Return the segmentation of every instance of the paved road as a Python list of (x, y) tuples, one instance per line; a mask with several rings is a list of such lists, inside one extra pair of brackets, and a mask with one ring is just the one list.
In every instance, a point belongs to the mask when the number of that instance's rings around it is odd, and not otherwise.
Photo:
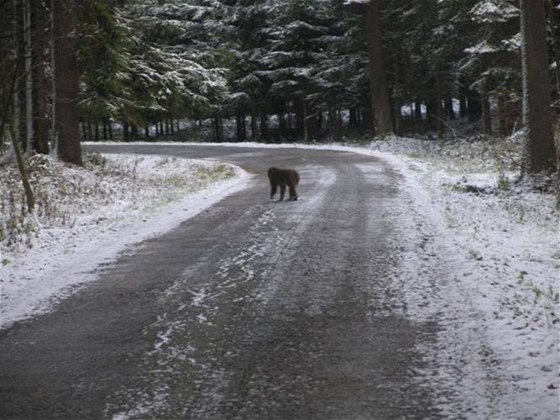
[[(0, 334), (0, 417), (34, 419), (142, 418), (233, 419), (371, 419), (438, 418), (428, 385), (415, 376), (424, 365), (418, 348), (430, 346), (437, 328), (433, 325), (410, 321), (391, 309), (401, 298), (389, 275), (400, 264), (395, 251), (406, 238), (397, 238), (391, 206), (398, 196), (399, 175), (381, 160), (343, 152), (285, 149), (253, 149), (199, 146), (134, 146), (122, 147), (119, 151), (213, 158), (238, 164), (257, 175), (245, 190), (231, 196), (168, 233), (145, 242), (112, 265), (100, 269), (99, 280), (60, 304), (55, 312), (18, 325)], [(296, 168), (301, 172), (300, 202), (269, 202), (265, 169), (271, 165)], [(115, 150), (110, 146), (97, 146), (95, 150)]]

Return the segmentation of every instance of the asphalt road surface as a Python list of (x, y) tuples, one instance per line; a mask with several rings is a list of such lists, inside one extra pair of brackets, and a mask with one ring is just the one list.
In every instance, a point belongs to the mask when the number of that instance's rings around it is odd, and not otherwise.
[[(163, 235), (146, 241), (120, 257), (113, 265), (99, 268), (99, 279), (60, 304), (54, 312), (16, 325), (0, 334), (0, 417), (28, 419), (150, 418), (167, 419), (395, 419), (438, 418), (429, 384), (416, 373), (425, 368), (421, 350), (432, 344), (438, 326), (409, 319), (390, 309), (402, 298), (390, 275), (400, 263), (395, 251), (406, 239), (396, 235), (397, 220), (390, 209), (399, 196), (399, 175), (380, 159), (343, 152), (291, 149), (263, 149), (197, 146), (151, 146), (132, 145), (117, 148), (119, 152), (152, 153), (198, 158), (212, 158), (237, 164), (255, 175), (247, 187)], [(272, 166), (297, 168), (301, 175), (298, 202), (270, 202), (266, 168)], [(90, 146), (89, 150), (116, 151), (114, 146)]]

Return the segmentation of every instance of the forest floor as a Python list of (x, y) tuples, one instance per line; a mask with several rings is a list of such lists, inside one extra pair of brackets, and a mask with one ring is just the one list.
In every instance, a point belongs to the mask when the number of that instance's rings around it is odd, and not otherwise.
[[(559, 283), (560, 257), (557, 201), (549, 186), (520, 181), (515, 162), (519, 161), (520, 147), (516, 140), (440, 142), (405, 138), (374, 141), (369, 147), (331, 145), (318, 147), (373, 155), (388, 161), (402, 176), (401, 188), (409, 192), (411, 203), (426, 220), (437, 243), (430, 244), (431, 252), (442, 252), (453, 269), (452, 278), (440, 285), (430, 301), (414, 302), (414, 290), (407, 311), (420, 320), (437, 316), (448, 324), (438, 346), (443, 352), (426, 357), (438, 357), (438, 372), (428, 372), (441, 387), (454, 386), (466, 406), (479, 413), (490, 411), (479, 407), (481, 393), (494, 395), (500, 399), (495, 414), (502, 415), (507, 400), (500, 389), (481, 390), (472, 385), (473, 375), (495, 375), (498, 380), (491, 383), (514, 383), (516, 391), (511, 397), (524, 400), (515, 406), (527, 407), (519, 418), (558, 418), (559, 318)], [(129, 245), (165, 231), (217, 202), (224, 196), (242, 188), (248, 174), (228, 165), (170, 158), (133, 156), (105, 157), (89, 156), (85, 170), (63, 165), (49, 158), (32, 157), (31, 168), (39, 204), (34, 218), (21, 218), (21, 201), (15, 168), (0, 166), (0, 176), (10, 181), (2, 192), (0, 230), (1, 273), (0, 288), (0, 328), (8, 328), (11, 323), (52, 309), (56, 303), (95, 279), (94, 267), (111, 261)], [(446, 363), (447, 354), (462, 353), (466, 361), (475, 359), (485, 366), (480, 372), (465, 373), (462, 383), (446, 381), (457, 376), (458, 365)], [(410, 250), (408, 273), (403, 266), (403, 277), (419, 275), (420, 257)], [(474, 345), (482, 334), (489, 346), (484, 348)], [(403, 220), (402, 228), (404, 235), (411, 221)], [(449, 416), (458, 415), (451, 406)]]

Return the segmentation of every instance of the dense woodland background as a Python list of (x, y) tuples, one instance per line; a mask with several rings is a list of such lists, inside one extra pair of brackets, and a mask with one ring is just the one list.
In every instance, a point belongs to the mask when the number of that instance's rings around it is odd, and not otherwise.
[[(137, 0), (0, 0), (0, 150), (6, 155), (8, 143), (18, 146), (13, 151), (47, 153), (55, 147), (62, 160), (81, 164), (80, 140), (154, 140), (163, 136), (175, 140), (252, 141), (277, 142), (306, 141), (324, 142), (389, 135), (427, 135), (439, 138), (456, 135), (460, 125), (470, 127), (470, 135), (507, 137), (525, 125), (532, 170), (553, 169), (557, 161), (552, 132), (559, 113), (560, 73), (560, 6), (553, 0), (197, 0), (181, 1)], [(538, 123), (531, 128), (531, 111)]]

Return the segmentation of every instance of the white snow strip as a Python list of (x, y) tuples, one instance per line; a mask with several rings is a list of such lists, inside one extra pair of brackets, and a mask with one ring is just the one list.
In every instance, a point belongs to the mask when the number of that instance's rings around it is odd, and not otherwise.
[[(94, 271), (100, 264), (109, 264), (134, 244), (164, 233), (170, 230), (220, 201), (225, 197), (243, 189), (252, 175), (236, 167), (234, 178), (212, 184), (207, 188), (166, 205), (148, 207), (147, 214), (137, 214), (141, 209), (126, 213), (129, 209), (126, 202), (110, 208), (94, 209), (86, 218), (85, 224), (53, 229), (44, 226), (34, 247), (14, 256), (3, 253), (1, 260), (10, 259), (10, 263), (1, 267), (0, 298), (0, 328), (7, 328), (14, 322), (48, 312), (54, 308), (56, 304), (96, 278)], [(140, 163), (135, 155), (134, 160), (139, 176), (162, 176), (161, 162), (169, 157), (143, 157)], [(180, 163), (172, 162), (177, 170), (181, 170)], [(191, 161), (179, 159), (178, 162), (184, 161), (186, 166)], [(122, 157), (113, 157), (113, 159), (125, 159)]]

